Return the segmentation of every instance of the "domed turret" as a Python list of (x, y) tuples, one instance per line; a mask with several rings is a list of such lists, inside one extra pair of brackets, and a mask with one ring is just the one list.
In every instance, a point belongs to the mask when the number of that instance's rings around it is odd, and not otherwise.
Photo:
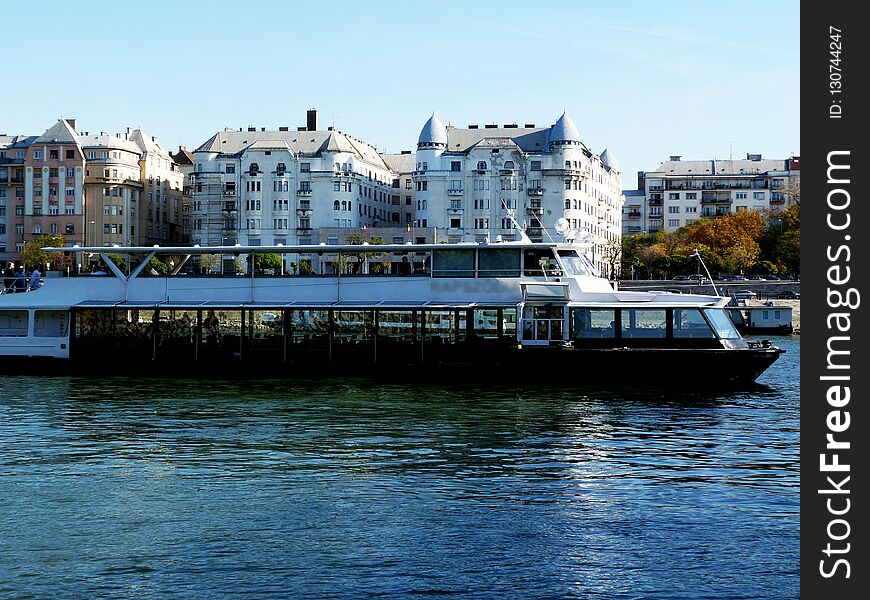
[(612, 171), (621, 172), (620, 166), (615, 156), (611, 153), (610, 153), (606, 147), (600, 156), (600, 158), (604, 166), (608, 167)]
[(446, 147), (447, 143), (447, 130), (437, 117), (433, 114), (423, 127), (418, 139), (418, 148), (433, 147)]
[(581, 143), (580, 135), (578, 130), (572, 119), (565, 113), (564, 113), (551, 128), (549, 135), (549, 144), (577, 144)]

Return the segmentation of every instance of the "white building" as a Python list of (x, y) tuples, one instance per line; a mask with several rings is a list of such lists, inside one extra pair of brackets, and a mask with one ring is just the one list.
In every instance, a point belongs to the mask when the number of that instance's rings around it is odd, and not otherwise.
[(419, 135), (416, 154), (379, 154), (373, 146), (334, 129), (316, 130), (316, 113), (310, 110), (308, 124), (293, 131), (284, 126), (276, 131), (252, 128), (221, 131), (194, 151), (192, 243), (206, 245), (312, 244), (320, 228), (405, 227), (433, 230), (437, 242), (514, 240), (516, 233), (510, 214), (514, 214), (533, 240), (562, 239), (555, 232), (555, 222), (564, 217), (572, 228), (589, 231), (596, 239), (595, 257), (600, 264), (604, 245), (620, 241), (622, 200), (619, 165), (606, 149), (599, 157), (584, 145), (571, 118), (564, 114), (552, 127), (519, 126), (445, 127), (433, 114)]
[(622, 194), (619, 164), (606, 149), (599, 157), (582, 142), (576, 126), (567, 114), (563, 114), (552, 127), (537, 127), (533, 124), (517, 125), (470, 125), (466, 128), (445, 127), (434, 114), (426, 123), (419, 136), (414, 174), (416, 219), (417, 226), (438, 228), (439, 238), (450, 242), (513, 239), (517, 233), (509, 215), (515, 214), (518, 221), (527, 225), (527, 234), (534, 240), (562, 239), (555, 232), (555, 224), (561, 218), (567, 219), (570, 227), (591, 233), (596, 239), (595, 255), (597, 266), (603, 269), (602, 253), (607, 242), (618, 243), (621, 237)]
[(373, 146), (335, 130), (319, 131), (310, 125), (291, 132), (286, 126), (274, 131), (252, 128), (237, 131), (227, 130), (218, 133), (194, 151), (192, 243), (201, 245), (262, 244), (311, 244), (316, 230), (325, 227), (359, 227), (398, 222), (396, 176)]
[(763, 159), (759, 154), (749, 154), (745, 160), (719, 160), (685, 161), (679, 156), (671, 156), (669, 161), (663, 162), (655, 171), (639, 173), (639, 193), (631, 194), (627, 191), (623, 217), (623, 234), (656, 232), (660, 230), (673, 231), (703, 217), (712, 218), (734, 212), (750, 209), (761, 211), (777, 209), (800, 201), (800, 157), (773, 160)]

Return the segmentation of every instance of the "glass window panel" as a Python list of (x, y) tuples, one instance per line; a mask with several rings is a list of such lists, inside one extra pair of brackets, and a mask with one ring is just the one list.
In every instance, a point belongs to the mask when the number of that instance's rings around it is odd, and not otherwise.
[(662, 338), (666, 337), (666, 311), (663, 309), (622, 309), (621, 334), (623, 338), (631, 339), (642, 338)]
[(474, 273), (474, 252), (466, 250), (438, 250), (433, 253), (433, 277), (472, 277)]
[(572, 339), (591, 338), (615, 338), (615, 311), (612, 309), (596, 309), (576, 308), (572, 310), (572, 325), (571, 335)]
[(715, 337), (709, 325), (703, 317), (699, 309), (693, 308), (675, 308), (673, 311), (673, 334), (675, 338), (713, 338)]
[(704, 311), (718, 337), (722, 339), (739, 339), (739, 334), (730, 318), (721, 307), (716, 309), (705, 309)]
[(520, 275), (520, 260), (521, 256), (519, 250), (501, 249), (485, 250), (480, 250), (478, 254), (478, 268), (480, 277), (515, 277)]
[(66, 337), (67, 333), (68, 315), (67, 311), (57, 311), (37, 310), (35, 314), (34, 333), (35, 337)]

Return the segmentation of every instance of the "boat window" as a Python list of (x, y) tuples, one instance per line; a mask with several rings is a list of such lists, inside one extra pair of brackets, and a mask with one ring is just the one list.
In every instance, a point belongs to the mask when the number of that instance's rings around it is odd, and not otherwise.
[(711, 338), (715, 337), (709, 325), (703, 317), (699, 309), (695, 308), (675, 308), (673, 311), (673, 336), (676, 338)]
[(559, 250), (558, 254), (567, 276), (592, 276), (596, 274), (594, 266), (591, 263), (584, 255), (580, 254), (575, 250)]
[(545, 272), (549, 269), (551, 263), (555, 262), (551, 249), (526, 249), (523, 253), (523, 267), (525, 276), (544, 276)]
[(8, 310), (6, 311), (0, 311), (0, 336), (11, 337), (23, 337), (27, 335), (28, 323), (28, 312), (25, 310)]
[(68, 315), (67, 311), (60, 311), (38, 310), (35, 312), (34, 333), (35, 337), (67, 337), (67, 331)]
[(507, 249), (488, 249), (486, 250), (480, 250), (478, 254), (478, 272), (480, 277), (518, 277), (520, 274), (520, 251)]
[(666, 313), (665, 309), (622, 309), (621, 318), (621, 334), (622, 338), (666, 338)]
[(598, 309), (574, 308), (572, 311), (571, 334), (571, 339), (592, 338), (614, 338), (616, 334), (615, 321), (615, 310), (611, 309)]
[(438, 250), (433, 252), (433, 277), (472, 277), (474, 274), (474, 255), (473, 251), (463, 250)]
[(716, 334), (721, 339), (739, 339), (740, 336), (730, 318), (722, 308), (706, 309), (704, 311)]

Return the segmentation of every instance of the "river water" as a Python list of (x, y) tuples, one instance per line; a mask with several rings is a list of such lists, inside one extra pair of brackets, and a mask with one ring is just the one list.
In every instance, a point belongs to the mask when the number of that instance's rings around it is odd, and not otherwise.
[[(0, 377), (0, 596), (47, 598), (404, 597), (545, 598), (797, 598), (798, 592), (799, 522), (799, 336), (774, 339), (788, 351), (750, 391), (690, 393), (622, 388), (631, 375), (607, 388), (392, 385), (343, 379), (326, 382), (168, 380), (151, 371), (144, 378)], [(679, 377), (679, 364), (662, 377)]]

